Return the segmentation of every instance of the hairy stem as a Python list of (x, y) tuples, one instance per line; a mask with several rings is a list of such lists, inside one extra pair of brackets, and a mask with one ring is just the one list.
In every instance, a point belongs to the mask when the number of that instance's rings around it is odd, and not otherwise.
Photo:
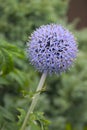
[(39, 98), (40, 92), (41, 91), (45, 81), (47, 74), (48, 73), (43, 73), (42, 75), (39, 83), (36, 91), (37, 92), (34, 96), (31, 104), (29, 108), (23, 123), (21, 129), (19, 130), (25, 130), (25, 128), (29, 119), (30, 114), (32, 113), (36, 105)]

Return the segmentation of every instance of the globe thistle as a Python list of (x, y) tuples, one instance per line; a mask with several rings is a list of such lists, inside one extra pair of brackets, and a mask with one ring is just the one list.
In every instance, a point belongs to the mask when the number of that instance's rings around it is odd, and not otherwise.
[(60, 74), (60, 73), (65, 71), (72, 66), (73, 62), (76, 58), (77, 52), (77, 47), (75, 39), (73, 35), (66, 29), (60, 25), (52, 24), (48, 25), (44, 25), (40, 27), (34, 31), (30, 38), (29, 42), (27, 42), (27, 54), (30, 60), (30, 61), (35, 68), (39, 71), (45, 73), (45, 72), (48, 73), (53, 74), (51, 73), (56, 73)]

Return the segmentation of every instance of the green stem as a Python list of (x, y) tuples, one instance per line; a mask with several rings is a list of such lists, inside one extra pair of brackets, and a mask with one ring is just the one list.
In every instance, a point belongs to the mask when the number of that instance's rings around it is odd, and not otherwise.
[(34, 96), (31, 104), (29, 108), (23, 123), (21, 129), (19, 130), (25, 130), (25, 128), (29, 119), (30, 114), (32, 113), (36, 105), (39, 98), (40, 92), (41, 91), (45, 81), (47, 74), (48, 73), (43, 73), (42, 75), (39, 83), (36, 91), (37, 92)]

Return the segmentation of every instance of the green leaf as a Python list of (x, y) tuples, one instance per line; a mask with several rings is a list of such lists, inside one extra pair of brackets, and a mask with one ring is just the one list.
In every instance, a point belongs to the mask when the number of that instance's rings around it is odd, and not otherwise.
[[(31, 124), (32, 122), (35, 123), (35, 125), (38, 125), (39, 128), (40, 128), (40, 130), (48, 130), (48, 127), (50, 123), (50, 121), (45, 118), (43, 112), (35, 112), (30, 115), (30, 121), (29, 124)], [(30, 122), (31, 122), (31, 123)]]
[(16, 81), (20, 86), (25, 87), (23, 86), (28, 86), (28, 78), (26, 77), (26, 73), (18, 69), (14, 69), (9, 75), (11, 79)]
[(8, 85), (9, 83), (9, 81), (4, 77), (0, 77), (0, 84), (3, 85)]
[(7, 42), (6, 42), (2, 40), (0, 40), (0, 73), (1, 75), (5, 75), (9, 73), (9, 72), (13, 70), (14, 64), (13, 60), (17, 57), (20, 58), (24, 59), (24, 51), (16, 46)]
[(2, 48), (6, 50), (11, 54), (16, 56), (20, 58), (24, 58), (24, 50), (21, 49), (23, 48), (19, 48), (15, 45), (14, 45), (2, 40), (1, 42), (0, 40), (0, 46), (1, 50)]
[(0, 70), (1, 70), (3, 75), (6, 74), (8, 74), (13, 68), (13, 61), (12, 56), (7, 50), (3, 49), (2, 50), (2, 54), (3, 54), (1, 63), (1, 67)]
[(11, 111), (9, 111), (3, 107), (1, 105), (0, 108), (0, 118), (2, 118), (2, 117), (12, 122), (14, 122), (15, 118), (14, 117), (10, 112)]
[(16, 109), (20, 112), (20, 116), (19, 114), (18, 116), (19, 121), (18, 119), (18, 125), (21, 126), (26, 115), (26, 111), (25, 113), (24, 109), (20, 108)]

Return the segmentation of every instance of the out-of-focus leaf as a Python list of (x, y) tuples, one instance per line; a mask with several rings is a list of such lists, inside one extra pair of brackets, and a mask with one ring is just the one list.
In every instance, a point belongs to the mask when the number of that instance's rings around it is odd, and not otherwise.
[(2, 77), (0, 77), (0, 85), (8, 85), (9, 83), (9, 82), (6, 78)]
[[(10, 113), (11, 112), (7, 110), (1, 106), (0, 105), (0, 110), (2, 113), (3, 118), (4, 118), (12, 122), (15, 120), (14, 116)], [(2, 118), (2, 117), (1, 116), (1, 118)]]
[(3, 58), (1, 62), (1, 68), (2, 74), (6, 74), (10, 72), (13, 68), (13, 64), (12, 55), (6, 50), (2, 48), (2, 52)]
[(21, 48), (19, 48), (15, 45), (7, 42), (3, 40), (0, 40), (0, 49), (4, 49), (7, 50), (10, 54), (18, 57), (23, 59), (24, 57), (24, 50)]
[(20, 86), (24, 87), (28, 86), (28, 77), (26, 76), (26, 72), (22, 72), (21, 70), (15, 69), (14, 68), (13, 72), (10, 73), (9, 76), (12, 80), (17, 82)]
[(11, 44), (2, 40), (0, 42), (0, 70), (1, 74), (5, 74), (4, 75), (9, 73), (11, 70), (12, 72), (12, 70), (14, 66), (13, 67), (14, 62), (13, 64), (13, 59), (16, 57), (24, 59), (22, 58), (24, 58), (24, 54), (23, 50), (14, 45)]

